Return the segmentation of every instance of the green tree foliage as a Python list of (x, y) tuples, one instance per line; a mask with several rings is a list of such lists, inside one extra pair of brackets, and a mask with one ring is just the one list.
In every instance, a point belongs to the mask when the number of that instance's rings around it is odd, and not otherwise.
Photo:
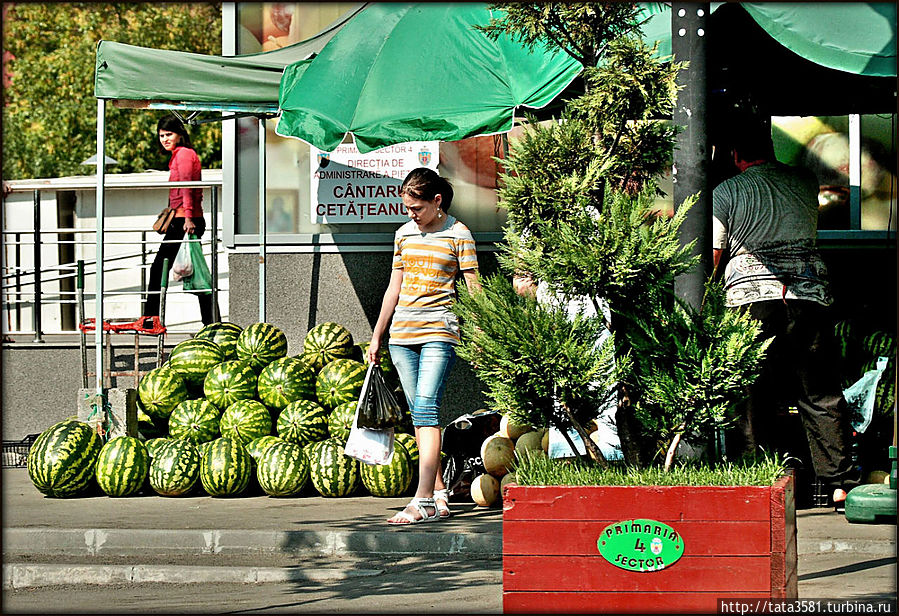
[[(505, 16), (482, 29), (493, 37), (504, 31), (527, 46), (545, 45), (568, 53), (585, 65), (585, 94), (568, 103), (560, 121), (538, 124), (531, 119), (523, 136), (512, 143), (504, 167), (498, 203), (509, 211), (499, 261), (506, 275), (486, 278), (480, 295), (462, 293), (457, 307), (466, 335), (459, 354), (470, 360), (498, 409), (533, 424), (572, 427), (585, 437), (582, 424), (599, 406), (600, 389), (619, 383), (617, 427), (627, 462), (646, 465), (675, 450), (682, 439), (709, 442), (716, 429), (728, 423), (745, 385), (755, 378), (765, 347), (755, 320), (725, 309), (721, 287), (709, 286), (702, 311), (692, 310), (673, 295), (673, 279), (696, 265), (691, 245), (682, 246), (678, 231), (695, 197), (679, 205), (673, 217), (658, 216), (652, 208), (659, 174), (670, 164), (676, 129), (661, 119), (670, 114), (676, 101), (675, 76), (683, 65), (660, 58), (640, 40), (637, 5), (613, 3), (501, 4)], [(541, 281), (555, 301), (516, 298), (508, 279), (511, 274)], [(567, 305), (571, 299), (594, 308), (570, 319)], [(613, 333), (600, 348), (593, 348), (603, 326)], [(603, 464), (601, 454), (587, 437), (584, 441), (592, 458)], [(605, 323), (599, 297), (608, 306), (610, 319)]]
[[(96, 152), (96, 102), (93, 85), (96, 45), (100, 39), (147, 47), (189, 51), (206, 54), (221, 54), (221, 11), (219, 3), (148, 3), (19, 3), (8, 5), (3, 29), (4, 47), (12, 56), (5, 67), (11, 74), (10, 86), (4, 89), (3, 127), (3, 175), (5, 179), (64, 176), (89, 172), (91, 168), (79, 164)], [(138, 172), (150, 169), (165, 169), (169, 156), (159, 151), (155, 132), (156, 121), (166, 112), (115, 108), (108, 104), (106, 116), (106, 153), (117, 160), (116, 172)], [(212, 123), (188, 129), (204, 167), (221, 167), (221, 124)]]
[(459, 314), (466, 343), (459, 348), (459, 355), (474, 365), (479, 376), (487, 385), (493, 408), (521, 423), (542, 427), (555, 426), (566, 432), (568, 426), (585, 424), (596, 416), (596, 408), (607, 403), (612, 387), (628, 366), (627, 358), (614, 359), (613, 344), (597, 344), (603, 329), (602, 321), (581, 315), (569, 320), (567, 312), (545, 306), (529, 295), (518, 295), (507, 276), (495, 275), (485, 279), (481, 290), (471, 293), (462, 287), (455, 310)]

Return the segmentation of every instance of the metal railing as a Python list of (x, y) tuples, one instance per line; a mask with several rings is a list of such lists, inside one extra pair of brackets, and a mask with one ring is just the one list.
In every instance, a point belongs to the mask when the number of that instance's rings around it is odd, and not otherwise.
[[(4, 245), (2, 283), (3, 305), (6, 318), (6, 333), (16, 335), (33, 334), (33, 342), (43, 342), (42, 309), (49, 304), (59, 305), (76, 304), (75, 281), (79, 260), (87, 267), (85, 276), (97, 275), (97, 259), (77, 259), (45, 266), (42, 262), (42, 247), (49, 245), (96, 245), (93, 240), (63, 239), (59, 236), (96, 235), (96, 229), (70, 228), (41, 228), (41, 191), (96, 191), (97, 185), (89, 179), (85, 181), (51, 185), (49, 181), (20, 182), (8, 188), (11, 193), (33, 192), (33, 224), (31, 229), (0, 229)], [(209, 223), (206, 238), (195, 240), (163, 240), (163, 243), (179, 243), (183, 241), (195, 241), (204, 245), (204, 255), (210, 259), (214, 318), (220, 320), (219, 302), (219, 255), (224, 252), (220, 240), (221, 231), (218, 218), (220, 181), (170, 182), (164, 181), (135, 181), (106, 183), (105, 190), (140, 189), (168, 190), (179, 187), (210, 188)], [(148, 256), (154, 252), (147, 249), (148, 237), (157, 236), (155, 231), (143, 228), (108, 228), (104, 230), (105, 236), (127, 234), (135, 238), (116, 241), (104, 240), (104, 245), (138, 245), (140, 250), (104, 257), (102, 268), (104, 275), (121, 271), (134, 271), (135, 265), (115, 267), (114, 262), (140, 259), (140, 288), (104, 292), (103, 297), (139, 294), (142, 299), (148, 297), (147, 284)], [(30, 307), (32, 315), (31, 330), (22, 328), (22, 311)], [(32, 263), (30, 267), (23, 266), (24, 247), (32, 246)], [(60, 288), (49, 291), (44, 288), (52, 283), (59, 283)], [(58, 333), (74, 333), (78, 331), (78, 323), (71, 330), (62, 330)], [(16, 330), (11, 327), (12, 314), (16, 319)], [(162, 243), (154, 238), (153, 245)], [(92, 293), (93, 300), (97, 301), (96, 293)], [(62, 290), (65, 285), (72, 290)]]

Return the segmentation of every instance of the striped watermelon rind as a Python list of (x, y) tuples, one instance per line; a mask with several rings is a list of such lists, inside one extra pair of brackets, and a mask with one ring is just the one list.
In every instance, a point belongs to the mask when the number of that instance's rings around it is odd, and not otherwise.
[(283, 441), (272, 445), (265, 450), (257, 461), (257, 478), (259, 485), (264, 492), (270, 496), (281, 497), (293, 496), (301, 492), (309, 480), (310, 474), (310, 464), (301, 446), (290, 442)]
[(301, 399), (316, 400), (316, 375), (306, 362), (294, 357), (283, 357), (273, 361), (263, 368), (258, 377), (258, 391), (259, 399), (270, 408), (282, 409), (290, 403)]
[(891, 357), (895, 355), (895, 348), (896, 342), (895, 337), (888, 333), (883, 331), (877, 331), (865, 337), (862, 342), (862, 346), (869, 357), (875, 358), (879, 356), (884, 356)]
[(220, 412), (215, 405), (204, 399), (184, 401), (175, 408), (169, 418), (169, 434), (172, 438), (189, 440), (195, 445), (215, 439), (219, 434)]
[(396, 441), (403, 445), (410, 457), (414, 475), (418, 468), (419, 460), (419, 450), (415, 436), (407, 433), (396, 432), (395, 437)]
[(254, 461), (258, 461), (258, 459), (268, 448), (277, 443), (284, 441), (280, 437), (272, 435), (265, 435), (254, 439), (244, 446), (249, 454), (250, 454)]
[(271, 362), (287, 355), (287, 340), (285, 334), (280, 329), (269, 323), (259, 322), (249, 326), (240, 333), (236, 345), (236, 353), (239, 360), (247, 361), (258, 372)]
[(62, 498), (74, 496), (85, 490), (91, 483), (95, 475), (95, 463), (103, 444), (100, 438), (86, 423), (75, 420), (65, 420), (51, 426), (41, 433), (31, 446), (27, 458), (27, 469), (31, 481), (40, 492), (51, 497)]
[(276, 422), (276, 431), (283, 440), (296, 443), (302, 446), (308, 443), (328, 439), (328, 422), (329, 414), (327, 410), (311, 400), (297, 400), (287, 405), (281, 412)]
[(188, 392), (183, 377), (167, 366), (163, 366), (151, 370), (143, 376), (138, 385), (138, 400), (141, 408), (151, 418), (165, 419), (178, 404), (188, 398)]
[(255, 398), (257, 393), (257, 374), (249, 363), (238, 360), (229, 360), (221, 363), (211, 368), (204, 379), (203, 389), (206, 399), (221, 409), (225, 408), (239, 400)]
[(357, 401), (354, 400), (340, 404), (333, 409), (330, 414), (328, 420), (328, 428), (329, 436), (338, 440), (345, 445), (354, 421), (356, 411)]
[(373, 496), (382, 497), (394, 497), (401, 496), (410, 486), (412, 479), (413, 471), (410, 457), (404, 446), (399, 442), (394, 440), (394, 453), (389, 463), (385, 465), (376, 465), (362, 464), (360, 472), (363, 485)]
[(307, 453), (311, 456), (310, 465), (310, 479), (317, 492), (326, 497), (342, 497), (349, 496), (358, 488), (360, 481), (359, 465), (358, 461), (345, 455), (343, 445), (335, 439), (329, 439), (314, 444), (306, 449)]
[(246, 490), (251, 476), (253, 463), (251, 457), (239, 440), (223, 437), (213, 441), (207, 446), (200, 463), (200, 480), (205, 491), (212, 496), (235, 496)]
[(259, 437), (272, 434), (272, 420), (270, 411), (261, 403), (255, 400), (239, 400), (228, 407), (221, 416), (219, 428), (221, 436), (236, 439), (244, 445)]
[(207, 325), (200, 329), (194, 337), (198, 339), (203, 339), (208, 340), (216, 344), (221, 348), (226, 361), (236, 359), (236, 345), (237, 339), (242, 330), (238, 325), (228, 322), (215, 322)]
[(125, 497), (136, 493), (143, 486), (148, 474), (150, 463), (150, 457), (146, 447), (138, 438), (122, 435), (110, 439), (102, 448), (97, 458), (95, 473), (97, 483), (103, 492), (112, 497)]
[(316, 392), (319, 404), (328, 409), (333, 409), (340, 404), (351, 401), (357, 401), (365, 378), (366, 366), (359, 362), (349, 359), (337, 359), (324, 366), (317, 376), (316, 383)]
[(144, 441), (145, 446), (151, 459), (159, 452), (173, 442), (174, 439), (167, 437), (156, 437)]
[(303, 357), (317, 373), (326, 365), (337, 358), (351, 358), (353, 354), (353, 338), (348, 329), (338, 323), (326, 322), (315, 326), (308, 331), (304, 339), (303, 350)]
[[(394, 366), (387, 348), (382, 346), (378, 353), (379, 366), (386, 377), (390, 378), (391, 376), (395, 375), (395, 366)], [(365, 341), (355, 345), (353, 349), (353, 353), (351, 358), (362, 363), (367, 366), (368, 362), (368, 351), (370, 347), (370, 341)]]
[(216, 365), (224, 361), (224, 354), (218, 345), (208, 340), (192, 338), (184, 341), (175, 346), (170, 355), (168, 362), (171, 369), (182, 377), (188, 387), (192, 386), (202, 388), (207, 373)]
[(170, 443), (161, 448), (159, 452), (151, 457), (149, 469), (149, 482), (152, 489), (157, 493), (163, 496), (180, 496), (188, 493), (196, 484), (199, 478), (201, 456), (198, 450), (191, 441), (170, 439)]

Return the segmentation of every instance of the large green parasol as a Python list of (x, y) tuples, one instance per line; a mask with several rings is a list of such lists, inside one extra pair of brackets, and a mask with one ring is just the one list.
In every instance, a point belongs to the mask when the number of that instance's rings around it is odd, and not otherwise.
[(358, 14), (311, 60), (287, 65), (280, 84), (279, 103), (282, 114), (276, 130), (279, 135), (299, 138), (323, 150), (331, 151), (342, 142), (346, 133), (353, 133), (360, 152), (367, 152), (391, 144), (417, 140), (453, 141), (476, 135), (509, 131), (513, 125), (513, 111), (520, 106), (540, 108), (551, 102), (581, 71), (583, 66), (565, 54), (536, 49), (532, 54), (504, 35), (494, 42), (472, 26), (488, 24), (491, 16), (501, 16), (480, 3), (441, 4), (372, 3)]

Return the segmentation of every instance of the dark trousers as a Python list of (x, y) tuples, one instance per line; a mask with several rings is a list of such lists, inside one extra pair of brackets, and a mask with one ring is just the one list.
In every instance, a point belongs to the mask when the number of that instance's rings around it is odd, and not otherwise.
[(764, 337), (776, 337), (770, 346), (759, 378), (750, 388), (747, 402), (739, 423), (738, 437), (746, 451), (754, 451), (758, 446), (770, 450), (785, 428), (776, 422), (776, 410), (787, 400), (795, 400), (807, 438), (813, 467), (819, 479), (830, 486), (859, 479), (851, 461), (851, 428), (848, 408), (842, 393), (838, 371), (838, 357), (832, 325), (827, 315), (827, 308), (814, 302), (799, 300), (759, 301), (748, 305), (749, 313), (761, 322)]
[[(148, 286), (148, 292), (143, 311), (143, 316), (159, 316), (161, 279), (163, 260), (168, 259), (168, 267), (170, 272), (181, 243), (176, 241), (172, 243), (162, 243), (150, 268)], [(196, 293), (199, 303), (202, 323), (205, 325), (214, 322), (213, 299), (213, 293)], [(184, 217), (174, 217), (171, 222), (163, 240), (184, 240)], [(193, 221), (196, 227), (195, 234), (198, 238), (202, 237), (206, 225), (204, 217), (193, 217)]]

